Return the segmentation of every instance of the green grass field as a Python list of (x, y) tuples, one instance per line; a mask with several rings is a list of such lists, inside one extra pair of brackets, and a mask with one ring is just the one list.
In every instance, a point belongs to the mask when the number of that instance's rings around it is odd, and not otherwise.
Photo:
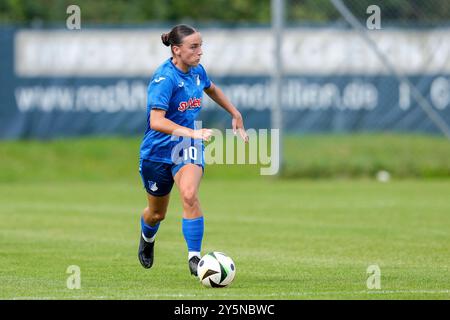
[[(138, 262), (139, 216), (146, 202), (136, 169), (135, 146), (119, 139), (106, 142), (107, 151), (100, 148), (95, 157), (88, 153), (71, 163), (72, 171), (66, 172), (67, 158), (64, 152), (50, 161), (27, 163), (19, 156), (32, 152), (48, 155), (58, 153), (59, 143), (33, 145), (34, 151), (25, 151), (22, 141), (0, 145), (2, 151), (14, 149), (17, 154), (1, 152), (0, 207), (0, 299), (450, 299), (450, 179), (394, 179), (387, 184), (371, 179), (278, 179), (259, 177), (244, 170), (238, 178), (238, 169), (230, 167), (212, 168), (202, 183), (200, 197), (206, 218), (203, 253), (215, 250), (228, 253), (236, 262), (237, 274), (232, 286), (222, 289), (206, 289), (188, 272), (186, 248), (181, 231), (181, 209), (178, 192), (174, 189), (167, 219), (162, 223), (157, 237), (154, 267), (149, 270), (143, 269)], [(69, 275), (66, 271), (71, 264), (81, 268), (81, 289), (68, 290), (66, 282)], [(366, 282), (369, 276), (366, 271), (370, 265), (378, 265), (381, 271), (381, 289), (367, 289)], [(91, 175), (89, 168), (102, 163), (99, 159), (104, 159), (105, 168), (98, 169), (99, 176)], [(126, 177), (113, 170), (110, 176), (100, 174), (115, 166), (125, 173), (131, 168)], [(5, 158), (18, 160), (11, 164), (13, 175), (5, 173), (9, 168)], [(86, 150), (83, 140), (68, 144)]]

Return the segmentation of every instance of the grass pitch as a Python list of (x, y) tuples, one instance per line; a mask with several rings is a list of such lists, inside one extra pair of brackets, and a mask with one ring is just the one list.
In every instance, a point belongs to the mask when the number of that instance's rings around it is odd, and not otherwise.
[[(137, 176), (127, 181), (79, 181), (27, 182), (26, 177), (21, 181), (0, 183), (0, 299), (449, 299), (450, 229), (450, 180), (417, 181), (409, 180), (380, 183), (368, 180), (321, 180), (317, 181), (260, 179), (241, 180), (206, 179), (201, 183), (200, 198), (206, 219), (203, 253), (215, 250), (225, 252), (233, 258), (237, 267), (236, 278), (230, 287), (221, 289), (204, 288), (188, 271), (186, 249), (181, 230), (181, 206), (175, 187), (167, 217), (159, 229), (155, 250), (155, 264), (151, 270), (143, 269), (138, 262), (139, 216), (145, 204), (145, 196)], [(381, 271), (381, 289), (368, 290), (366, 284), (369, 275), (365, 272), (370, 265), (378, 265)], [(68, 289), (66, 283), (69, 275), (66, 271), (70, 265), (79, 265), (81, 272), (81, 289)]]

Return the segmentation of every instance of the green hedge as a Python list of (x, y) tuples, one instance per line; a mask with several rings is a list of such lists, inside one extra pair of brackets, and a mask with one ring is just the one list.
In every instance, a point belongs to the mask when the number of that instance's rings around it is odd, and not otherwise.
[[(393, 178), (425, 178), (450, 177), (450, 142), (443, 137), (416, 135), (379, 134), (362, 134), (358, 135), (326, 135), (286, 136), (284, 143), (284, 163), (282, 178), (373, 178), (379, 170), (388, 171)], [(120, 180), (139, 181), (138, 169), (138, 155), (141, 137), (127, 138), (98, 138), (67, 139), (51, 141), (0, 141), (0, 182), (77, 180), (78, 181), (111, 181)], [(240, 179), (259, 178), (259, 165), (207, 165), (205, 179)]]
[[(82, 23), (107, 24), (160, 23), (176, 23), (185, 22), (194, 24), (203, 23), (214, 23), (269, 24), (271, 20), (271, 1), (267, 0), (167, 0), (94, 0), (0, 0), (0, 22), (34, 23), (38, 22), (51, 23), (64, 23), (67, 17), (66, 8), (74, 3), (80, 7)], [(383, 23), (392, 21), (417, 23), (424, 22), (448, 22), (448, 13), (450, 9), (450, 3), (444, 0), (422, 1), (388, 0), (354, 0), (345, 2), (348, 7), (361, 21), (365, 21), (368, 16), (366, 12), (368, 5), (378, 4), (382, 10)], [(286, 14), (288, 22), (298, 23), (335, 21), (341, 19), (340, 15), (329, 0), (295, 0), (286, 2)]]
[(294, 137), (286, 138), (285, 157), (285, 168), (283, 175), (287, 177), (307, 177), (311, 178), (330, 177), (373, 177), (381, 170), (387, 171), (394, 177), (400, 178), (419, 177), (423, 178), (434, 177), (450, 177), (450, 142), (443, 137), (416, 135), (379, 134), (363, 134), (359, 135), (333, 135)]

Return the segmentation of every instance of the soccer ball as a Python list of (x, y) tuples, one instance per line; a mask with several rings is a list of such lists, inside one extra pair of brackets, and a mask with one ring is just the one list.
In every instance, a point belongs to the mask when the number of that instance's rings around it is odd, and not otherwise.
[(235, 277), (236, 269), (235, 265), (232, 259), (225, 254), (220, 252), (210, 252), (202, 257), (202, 258), (199, 262), (197, 271), (199, 279), (202, 284), (207, 287), (212, 287), (217, 288), (229, 286)]

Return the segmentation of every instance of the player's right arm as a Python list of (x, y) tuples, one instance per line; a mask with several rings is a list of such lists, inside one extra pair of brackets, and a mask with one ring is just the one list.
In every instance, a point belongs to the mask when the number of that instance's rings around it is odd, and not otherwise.
[(205, 141), (209, 141), (210, 137), (213, 135), (213, 131), (210, 129), (206, 129), (204, 128), (196, 130), (186, 127), (179, 125), (165, 117), (166, 111), (161, 109), (152, 108), (150, 118), (150, 129), (161, 132), (166, 134), (187, 137), (195, 139), (200, 139)]

